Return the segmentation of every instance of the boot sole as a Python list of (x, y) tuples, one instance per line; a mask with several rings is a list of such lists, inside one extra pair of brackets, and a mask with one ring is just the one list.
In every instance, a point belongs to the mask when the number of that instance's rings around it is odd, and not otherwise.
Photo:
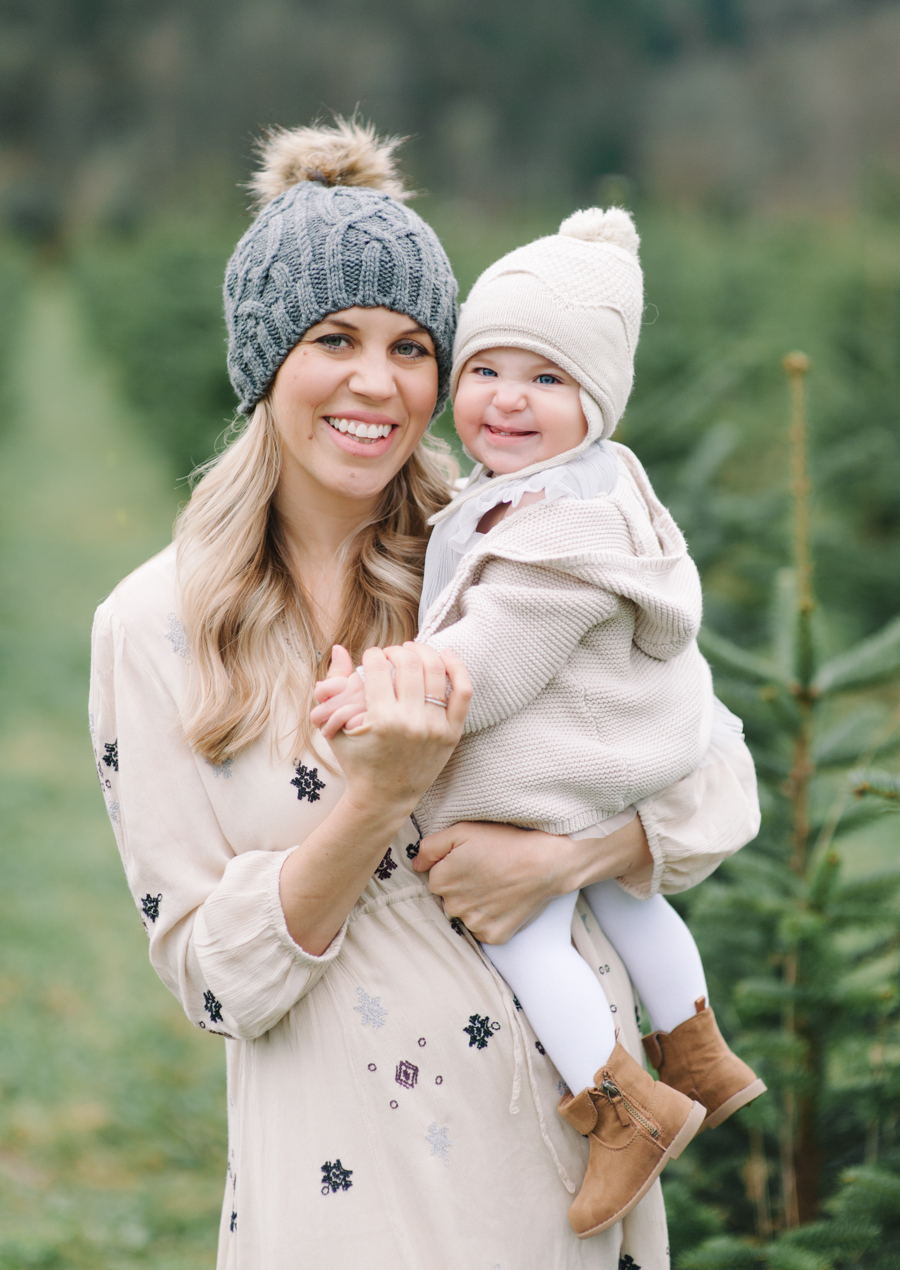
[(670, 1160), (677, 1158), (701, 1129), (706, 1116), (706, 1110), (702, 1103), (694, 1101), (688, 1117), (669, 1147), (660, 1158), (652, 1172), (635, 1195), (614, 1215), (603, 1222), (584, 1232), (576, 1232), (578, 1239), (586, 1239), (604, 1231), (622, 1220), (644, 1197)]
[(759, 1078), (729, 1098), (717, 1109), (708, 1116), (700, 1130), (700, 1132), (717, 1127), (738, 1110), (767, 1091), (767, 1085)]

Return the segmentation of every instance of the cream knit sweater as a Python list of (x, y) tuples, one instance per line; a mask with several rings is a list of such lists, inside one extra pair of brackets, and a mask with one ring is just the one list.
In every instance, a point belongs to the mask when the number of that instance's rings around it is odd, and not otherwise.
[(713, 701), (710, 671), (695, 642), (701, 618), (701, 583), (678, 527), (657, 498), (639, 461), (626, 447), (613, 443), (619, 461), (620, 477), (611, 493), (584, 500), (567, 499), (532, 505), (506, 518), (463, 558), (455, 576), (430, 610), (417, 638), (439, 650), (452, 649), (466, 664), (475, 688), (463, 740), (415, 813), (423, 832), (433, 832), (463, 819), (509, 822), (558, 834), (569, 834), (601, 821), (679, 780), (701, 763), (709, 743)]

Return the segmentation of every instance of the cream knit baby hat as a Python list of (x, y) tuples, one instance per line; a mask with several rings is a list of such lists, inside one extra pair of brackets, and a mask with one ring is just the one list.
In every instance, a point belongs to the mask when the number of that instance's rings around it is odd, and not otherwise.
[(640, 240), (630, 214), (620, 207), (579, 210), (562, 222), (558, 232), (516, 249), (493, 264), (478, 278), (461, 310), (451, 376), (451, 394), (455, 396), (462, 368), (473, 355), (493, 347), (523, 348), (543, 355), (571, 375), (582, 387), (581, 397), (589, 432), (579, 451), (593, 441), (611, 436), (626, 406), (633, 380), (633, 363), (643, 311), (643, 277), (637, 254)]

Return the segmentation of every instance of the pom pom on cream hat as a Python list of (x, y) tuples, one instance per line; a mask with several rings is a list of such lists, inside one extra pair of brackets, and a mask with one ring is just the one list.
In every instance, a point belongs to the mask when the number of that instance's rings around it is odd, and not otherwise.
[(589, 433), (577, 450), (612, 434), (625, 409), (633, 381), (633, 364), (643, 312), (643, 276), (637, 253), (640, 241), (630, 214), (622, 208), (579, 210), (562, 222), (558, 232), (517, 248), (490, 266), (476, 281), (460, 313), (451, 377), (451, 394), (455, 396), (463, 367), (471, 357), (490, 348), (507, 347), (526, 349), (546, 357), (573, 377), (581, 387), (581, 398)]

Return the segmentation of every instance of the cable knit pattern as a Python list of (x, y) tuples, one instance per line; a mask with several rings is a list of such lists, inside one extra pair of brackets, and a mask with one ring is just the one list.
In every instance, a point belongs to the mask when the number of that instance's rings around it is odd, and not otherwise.
[(427, 833), (465, 819), (507, 821), (560, 834), (574, 832), (604, 819), (680, 780), (701, 762), (709, 743), (712, 715), (712, 676), (695, 643), (701, 617), (700, 581), (679, 529), (656, 497), (638, 460), (626, 447), (616, 445), (621, 477), (612, 493), (589, 499), (535, 504), (506, 519), (463, 558), (454, 579), (427, 615), (418, 639), (438, 649), (453, 649), (467, 664), (475, 689), (464, 738), (415, 814)]
[(226, 268), (224, 298), (229, 341), (228, 370), (243, 412), (248, 414), (264, 395), (285, 358), (306, 331), (332, 313), (352, 307), (384, 307), (413, 317), (435, 340), (439, 377), (438, 415), (446, 402), (456, 319), (456, 282), (448, 259), (433, 230), (414, 212), (383, 192), (358, 186), (328, 186), (306, 179), (269, 202), (240, 240)]

